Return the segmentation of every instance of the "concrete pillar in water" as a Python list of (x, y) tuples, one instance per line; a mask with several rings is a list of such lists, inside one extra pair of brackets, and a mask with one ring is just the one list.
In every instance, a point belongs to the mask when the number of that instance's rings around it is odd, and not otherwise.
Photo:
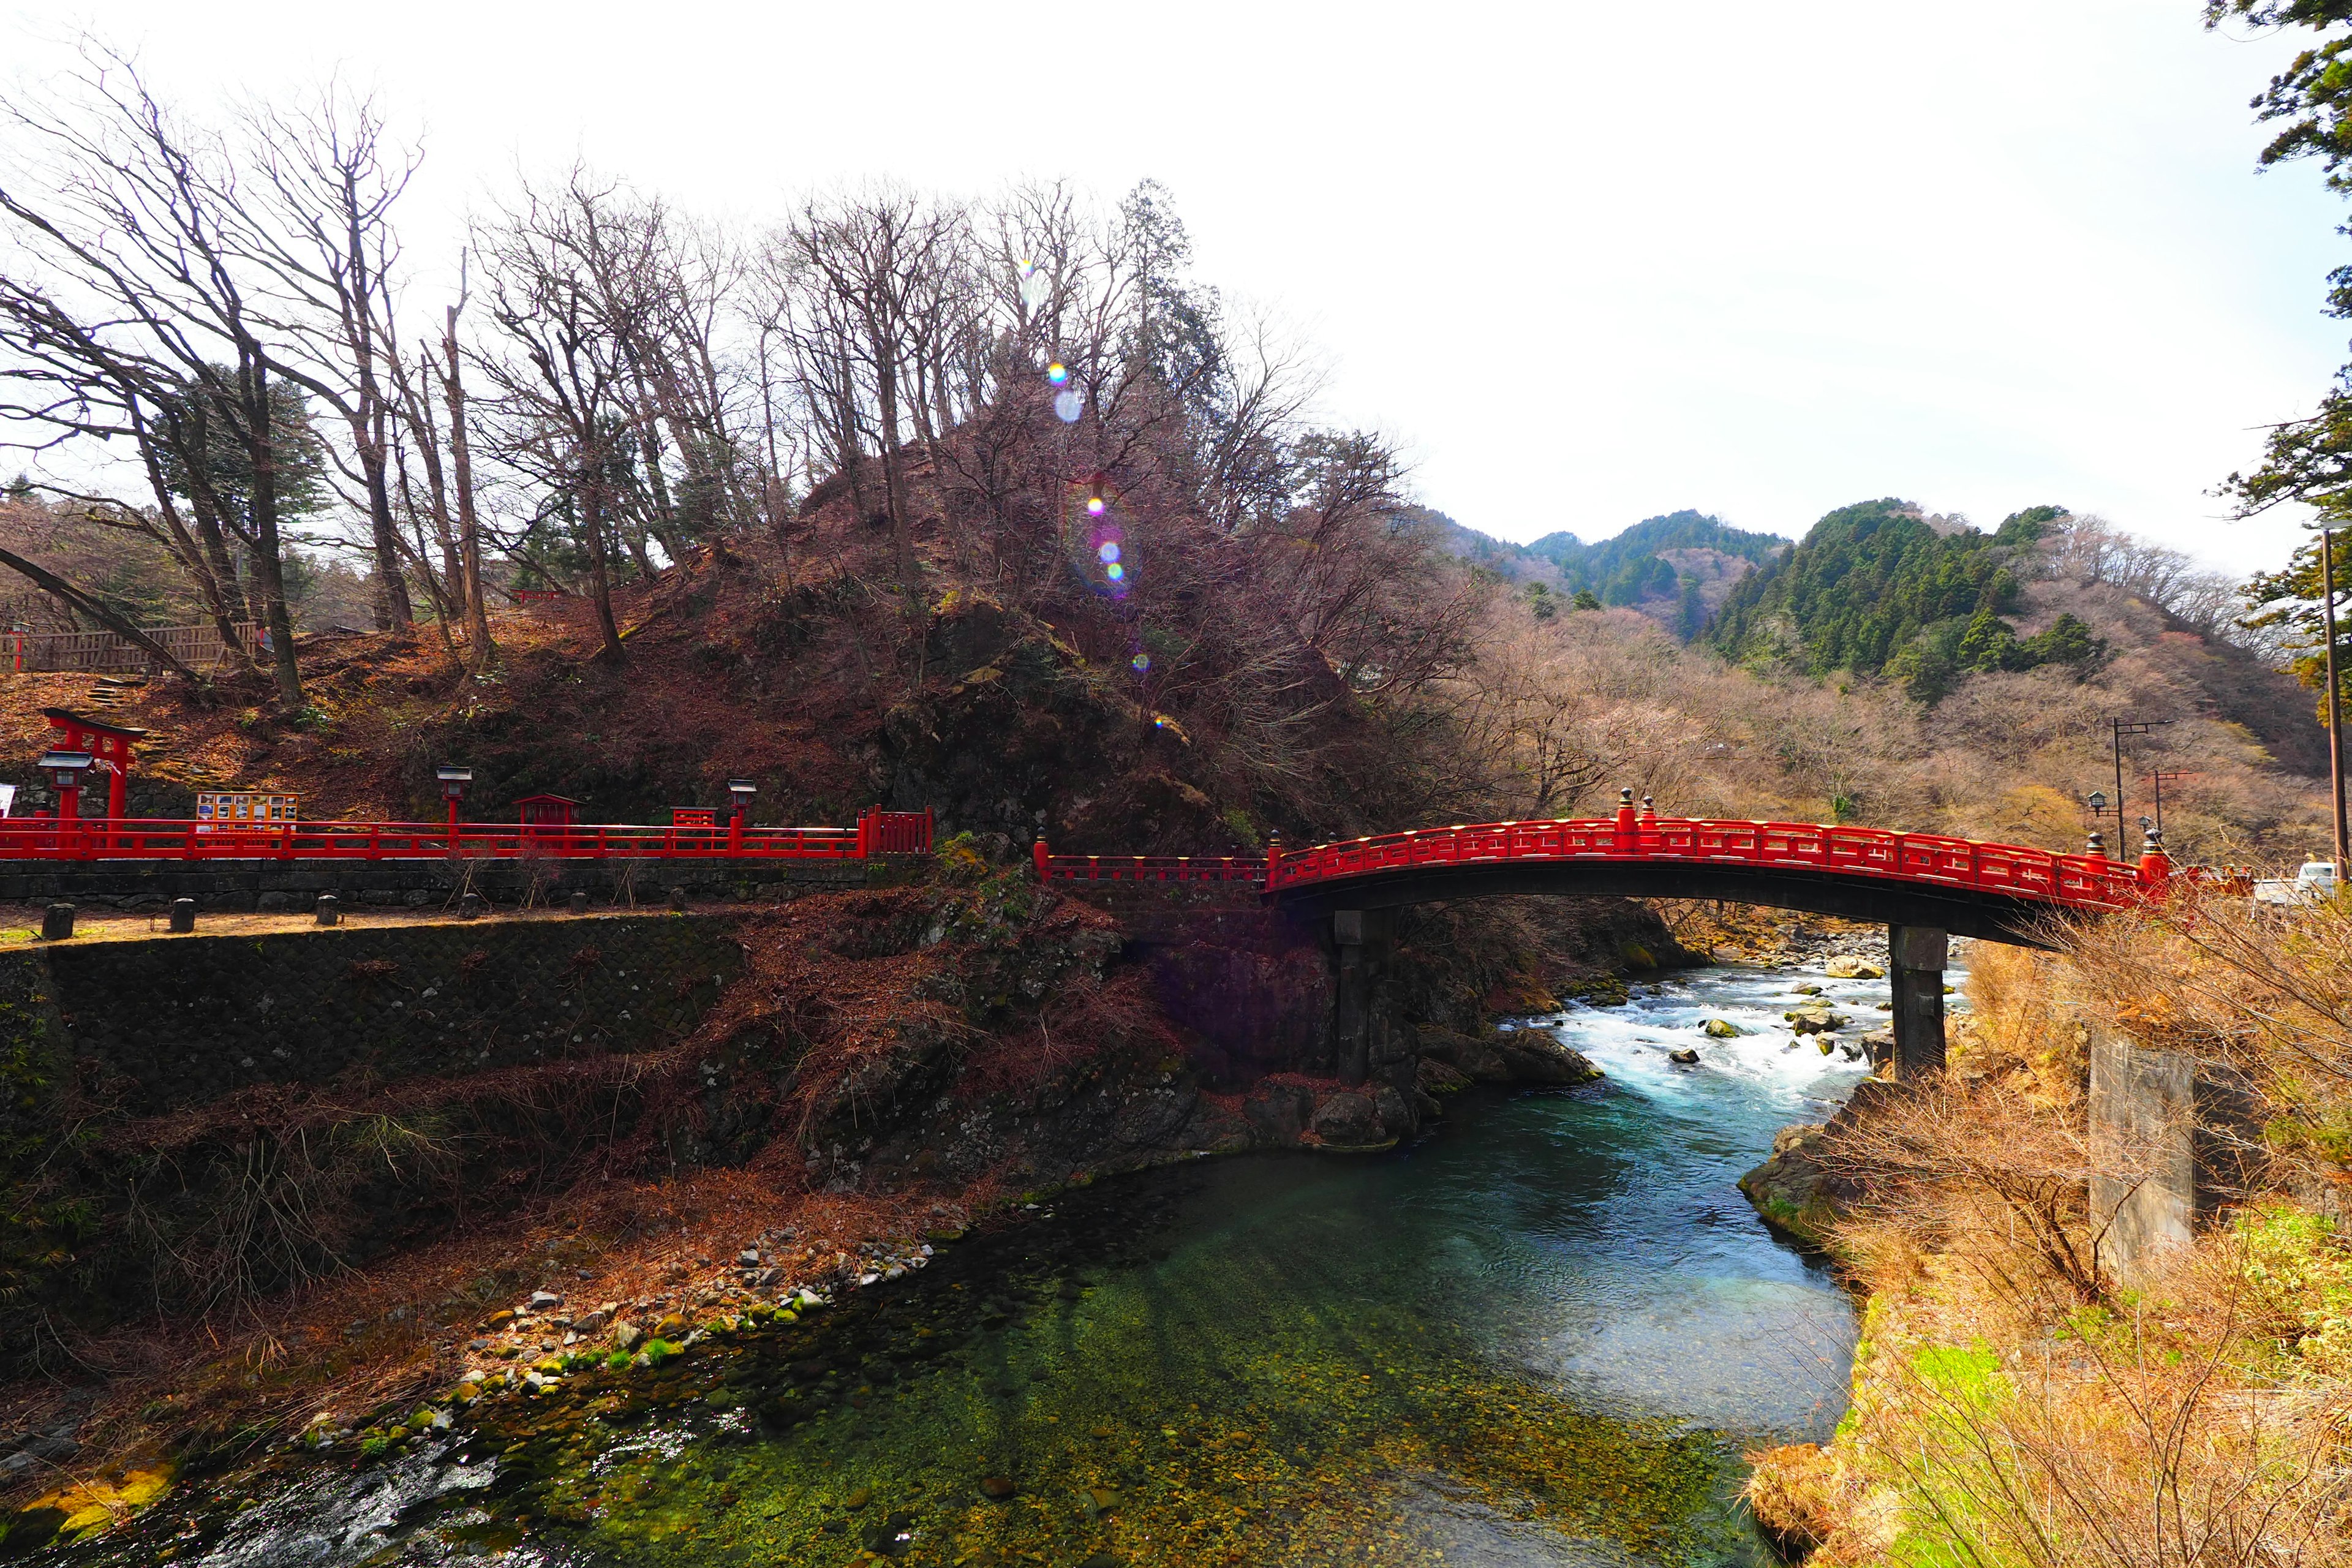
[(1944, 978), (1948, 958), (1948, 936), (1944, 929), (1920, 926), (1889, 925), (1889, 976), (1892, 987), (1894, 1049), (1891, 1075), (1895, 1082), (1915, 1082), (1946, 1066)]
[(1392, 910), (1338, 910), (1333, 915), (1336, 973), (1333, 1035), (1339, 1078), (1350, 1086), (1364, 1084), (1370, 1073), (1373, 995), (1392, 925)]

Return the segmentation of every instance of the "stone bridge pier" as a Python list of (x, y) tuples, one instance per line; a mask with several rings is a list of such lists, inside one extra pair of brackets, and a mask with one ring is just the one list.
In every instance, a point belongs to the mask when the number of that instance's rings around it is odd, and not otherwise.
[(1892, 991), (1894, 1047), (1890, 1075), (1896, 1082), (1915, 1082), (1944, 1068), (1947, 1060), (1945, 982), (1950, 941), (1947, 931), (1934, 927), (1896, 924), (1888, 927), (1889, 979)]
[(1381, 1021), (1374, 996), (1393, 945), (1395, 912), (1394, 909), (1336, 910), (1331, 918), (1335, 955), (1334, 1046), (1339, 1078), (1349, 1086), (1361, 1085), (1370, 1077), (1376, 1057), (1374, 1037)]

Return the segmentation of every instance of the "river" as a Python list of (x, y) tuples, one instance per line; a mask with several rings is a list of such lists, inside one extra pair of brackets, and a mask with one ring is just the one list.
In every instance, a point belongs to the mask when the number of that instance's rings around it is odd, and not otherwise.
[[(1174, 1568), (1213, 1563), (1741, 1564), (1770, 1560), (1735, 1504), (1744, 1447), (1826, 1434), (1843, 1410), (1856, 1321), (1825, 1268), (1771, 1237), (1733, 1185), (1790, 1121), (1825, 1119), (1864, 1067), (1790, 1037), (1780, 1016), (1811, 983), (1864, 1029), (1884, 1022), (1885, 982), (1835, 981), (1818, 972), (1722, 969), (1638, 986), (1631, 1002), (1538, 1019), (1603, 1068), (1606, 1080), (1575, 1089), (1454, 1100), (1438, 1133), (1386, 1156), (1213, 1159), (1062, 1194), (997, 1236), (942, 1246), (929, 1269), (865, 1291), (752, 1348), (693, 1352), (667, 1369), (672, 1396), (606, 1422), (551, 1412), (362, 1472), (301, 1482), (184, 1554), (215, 1568), (494, 1557), (530, 1564), (843, 1564), (866, 1552), (910, 1563)], [(1704, 1035), (1709, 1017), (1748, 1031), (1731, 1040)], [(1672, 1064), (1669, 1050), (1696, 1047), (1697, 1066)]]

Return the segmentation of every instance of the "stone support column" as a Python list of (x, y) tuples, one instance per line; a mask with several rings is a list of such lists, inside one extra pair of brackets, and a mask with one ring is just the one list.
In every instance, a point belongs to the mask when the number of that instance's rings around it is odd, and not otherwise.
[(2252, 1086), (2231, 1068), (2176, 1052), (2147, 1047), (2107, 1026), (2090, 1028), (2091, 1206), (2102, 1268), (2126, 1285), (2146, 1276), (2168, 1249), (2186, 1247), (2246, 1186), (2248, 1152), (2260, 1149), (2260, 1111)]
[(1333, 1036), (1338, 1075), (1348, 1086), (1360, 1085), (1368, 1079), (1371, 1067), (1374, 994), (1393, 926), (1392, 910), (1342, 910), (1333, 914), (1336, 980)]
[(1889, 976), (1892, 988), (1894, 1047), (1891, 1075), (1895, 1082), (1915, 1082), (1946, 1067), (1944, 984), (1948, 957), (1948, 936), (1944, 929), (1920, 926), (1889, 925)]

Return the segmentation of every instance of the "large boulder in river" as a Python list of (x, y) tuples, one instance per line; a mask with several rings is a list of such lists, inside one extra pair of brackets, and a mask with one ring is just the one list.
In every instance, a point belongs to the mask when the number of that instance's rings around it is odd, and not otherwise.
[(1473, 1082), (1504, 1084), (1580, 1084), (1603, 1076), (1587, 1058), (1544, 1030), (1491, 1031), (1482, 1036), (1473, 1036), (1425, 1024), (1416, 1031), (1422, 1058), (1442, 1063)]
[(1311, 1142), (1334, 1151), (1361, 1150), (1383, 1147), (1395, 1140), (1384, 1128), (1378, 1103), (1371, 1093), (1346, 1090), (1329, 1095), (1317, 1107), (1308, 1128)]
[(1268, 1079), (1253, 1086), (1242, 1107), (1242, 1112), (1257, 1142), (1267, 1146), (1285, 1146), (1296, 1143), (1314, 1110), (1314, 1094), (1307, 1085), (1286, 1079)]
[(1419, 1089), (1424, 1094), (1434, 1095), (1456, 1092), (1469, 1087), (1471, 1080), (1454, 1067), (1433, 1057), (1423, 1057), (1417, 1063), (1416, 1079)]
[(1827, 1224), (1834, 1217), (1834, 1205), (1826, 1173), (1817, 1157), (1817, 1145), (1829, 1131), (1823, 1124), (1799, 1124), (1783, 1128), (1775, 1137), (1771, 1157), (1739, 1179), (1738, 1186), (1768, 1224), (1812, 1247), (1825, 1244)]
[(1738, 1186), (1769, 1224), (1810, 1245), (1825, 1246), (1830, 1224), (1862, 1195), (1851, 1179), (1836, 1173), (1829, 1158), (1832, 1142), (1860, 1121), (1868, 1121), (1907, 1092), (1902, 1086), (1874, 1079), (1863, 1080), (1826, 1124), (1799, 1124), (1783, 1128), (1775, 1138), (1771, 1157), (1739, 1179)]
[(1832, 977), (1850, 979), (1876, 980), (1885, 978), (1885, 969), (1855, 955), (1840, 955), (1832, 958), (1824, 964), (1823, 972)]
[(1589, 1059), (1551, 1035), (1539, 1031), (1523, 1031), (1502, 1037), (1496, 1046), (1515, 1082), (1557, 1085), (1574, 1085), (1591, 1081), (1603, 1075)]

